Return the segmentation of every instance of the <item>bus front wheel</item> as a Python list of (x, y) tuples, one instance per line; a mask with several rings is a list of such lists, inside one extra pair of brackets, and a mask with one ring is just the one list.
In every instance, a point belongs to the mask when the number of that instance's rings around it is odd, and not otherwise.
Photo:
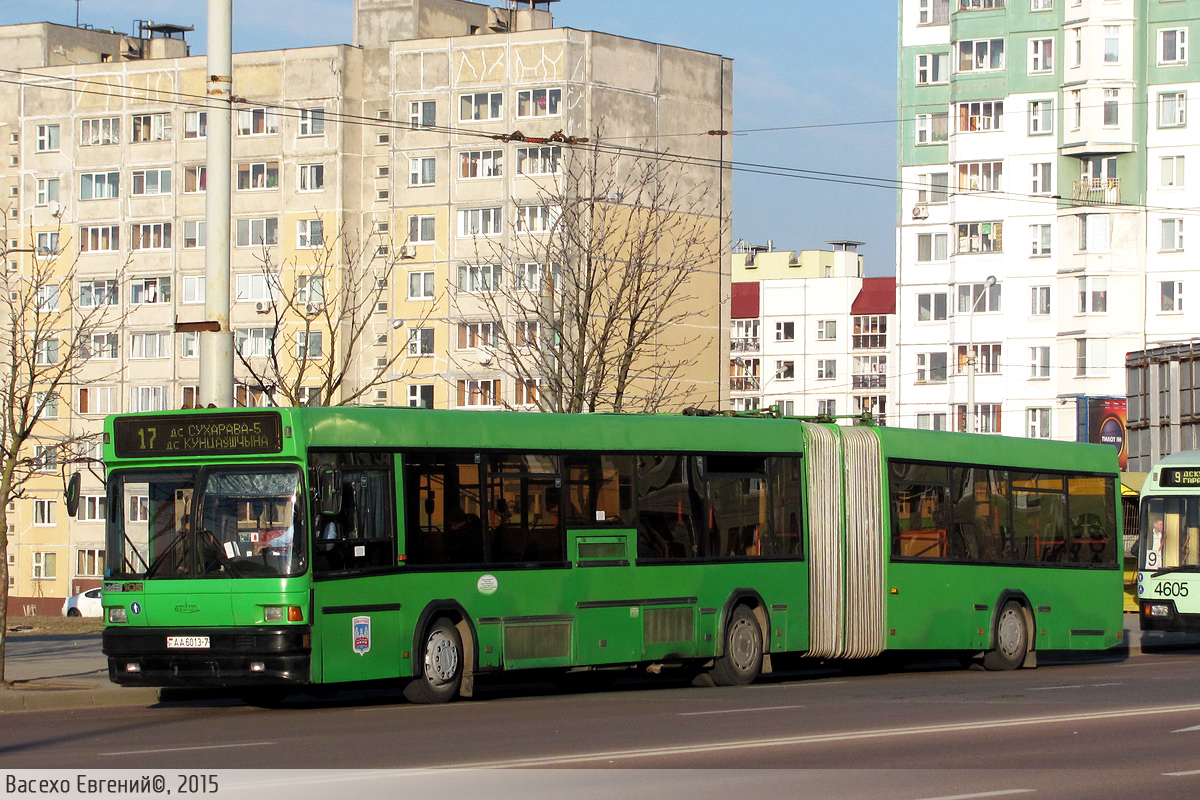
[(1029, 651), (1030, 641), (1025, 612), (1018, 602), (1008, 601), (1003, 607), (997, 619), (994, 641), (996, 646), (984, 653), (983, 666), (989, 670), (1012, 670), (1021, 667)]
[(761, 672), (763, 660), (763, 639), (762, 630), (752, 611), (742, 604), (734, 609), (726, 628), (724, 652), (716, 659), (710, 674), (713, 683), (719, 686), (732, 686), (749, 684), (757, 678)]
[(404, 695), (410, 702), (423, 704), (442, 703), (453, 699), (460, 689), (463, 672), (463, 647), (461, 637), (457, 629), (449, 620), (443, 618), (436, 621), (429, 629), (424, 640), (420, 671), (404, 689)]

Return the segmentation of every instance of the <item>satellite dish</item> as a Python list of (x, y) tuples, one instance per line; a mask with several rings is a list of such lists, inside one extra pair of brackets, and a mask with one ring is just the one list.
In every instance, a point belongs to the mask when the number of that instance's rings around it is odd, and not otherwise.
[(479, 360), (480, 364), (486, 366), (490, 364), (493, 357), (491, 353), (487, 351), (482, 351), (479, 356)]
[(48, 204), (49, 211), (53, 217), (58, 218), (61, 216), (63, 209), (61, 203), (57, 201), (50, 201)]

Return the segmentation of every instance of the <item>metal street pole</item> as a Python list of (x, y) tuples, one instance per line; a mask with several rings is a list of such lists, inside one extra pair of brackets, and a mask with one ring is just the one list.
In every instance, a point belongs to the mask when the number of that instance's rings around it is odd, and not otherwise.
[(996, 282), (995, 276), (988, 276), (985, 281), (983, 290), (978, 297), (973, 299), (969, 321), (969, 340), (967, 370), (968, 383), (967, 388), (967, 411), (970, 428), (969, 432), (978, 432), (978, 426), (977, 411), (975, 407), (975, 382), (977, 357), (973, 335), (973, 319), (978, 307), (979, 301), (983, 299), (991, 288)]
[(231, 139), (232, 123), (232, 0), (208, 0), (207, 113), (205, 322), (200, 333), (200, 402), (206, 406), (229, 407), (233, 406), (233, 337), (229, 322), (230, 304)]

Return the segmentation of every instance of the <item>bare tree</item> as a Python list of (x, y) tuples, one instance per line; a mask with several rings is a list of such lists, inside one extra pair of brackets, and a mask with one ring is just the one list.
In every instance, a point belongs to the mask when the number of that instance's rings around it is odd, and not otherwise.
[[(237, 340), (234, 349), (238, 364), (250, 382), (262, 387), (267, 404), (290, 406), (310, 405), (325, 406), (354, 404), (374, 388), (401, 381), (407, 374), (396, 368), (407, 356), (407, 348), (396, 343), (387, 355), (366, 359), (377, 339), (381, 319), (377, 308), (388, 296), (388, 282), (396, 269), (400, 253), (387, 238), (375, 237), (361, 244), (343, 228), (331, 236), (325, 236), (319, 214), (309, 232), (312, 245), (310, 263), (289, 262), (275, 263), (271, 249), (265, 246), (260, 256), (260, 266), (272, 298), (261, 310), (271, 324), (272, 336), (261, 343)], [(383, 318), (387, 330), (400, 329)]]
[[(116, 301), (123, 268), (83, 304), (76, 290), (78, 283), (77, 261), (60, 258), (59, 231), (38, 233), (37, 248), (0, 249), (0, 313), (4, 317), (0, 330), (0, 532), (8, 530), (8, 503), (27, 496), (31, 479), (51, 471), (64, 475), (70, 465), (91, 462), (84, 453), (97, 434), (76, 430), (67, 422), (58, 420), (58, 407), (69, 403), (72, 389), (80, 382), (95, 342), (92, 335), (121, 326), (124, 318)], [(0, 536), (0, 684), (6, 683), (4, 669), (9, 584), (7, 536)], [(9, 257), (17, 253), (32, 255), (24, 269), (9, 267)], [(9, 231), (4, 227), (2, 241), (9, 242)]]
[[(716, 345), (715, 323), (707, 333), (701, 323), (716, 305), (715, 287), (706, 291), (703, 276), (719, 269), (721, 223), (706, 184), (690, 184), (678, 159), (649, 157), (593, 146), (566, 151), (552, 146), (526, 156), (557, 161), (540, 167), (555, 174), (539, 185), (535, 198), (515, 198), (516, 215), (501, 246), (477, 246), (476, 265), (460, 265), (453, 313), (467, 319), (482, 313), (492, 326), (481, 330), (464, 322), (459, 347), (494, 349), (495, 366), (518, 383), (518, 403), (556, 412), (649, 411), (683, 407), (691, 403), (696, 389), (684, 379), (700, 348)], [(475, 366), (464, 361), (454, 364), (469, 373)], [(512, 272), (503, 277), (498, 265), (506, 265)]]

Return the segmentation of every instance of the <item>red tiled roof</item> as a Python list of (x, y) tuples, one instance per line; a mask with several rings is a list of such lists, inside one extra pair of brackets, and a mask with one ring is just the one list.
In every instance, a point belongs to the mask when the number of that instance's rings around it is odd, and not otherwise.
[(878, 278), (864, 278), (862, 288), (852, 304), (851, 314), (894, 314), (896, 309), (896, 277), (880, 277)]

